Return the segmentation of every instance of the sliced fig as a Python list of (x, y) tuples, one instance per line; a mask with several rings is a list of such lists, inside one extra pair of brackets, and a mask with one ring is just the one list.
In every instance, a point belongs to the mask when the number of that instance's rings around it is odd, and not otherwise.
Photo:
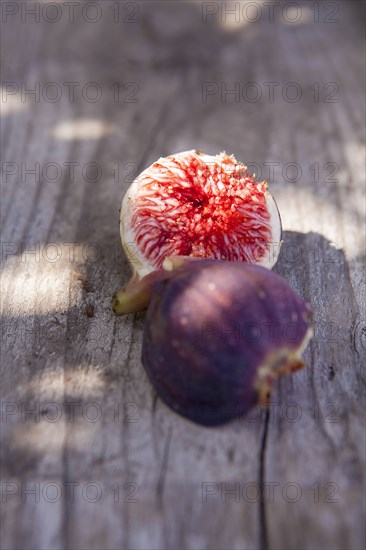
[(142, 352), (142, 362), (151, 381), (161, 399), (178, 413), (197, 423), (205, 425), (219, 425), (246, 414), (255, 404), (266, 404), (270, 395), (272, 386), (277, 377), (294, 371), (304, 366), (301, 355), (312, 335), (311, 322), (311, 308), (280, 276), (265, 268), (249, 264), (220, 261), (201, 261), (176, 268), (155, 285), (145, 324)]
[(122, 203), (120, 223), (121, 239), (134, 273), (129, 285), (118, 293), (114, 302), (115, 313), (128, 313), (130, 292), (136, 295), (139, 291), (138, 286), (141, 279), (153, 271), (162, 270), (165, 258), (169, 256), (179, 256), (253, 263), (272, 268), (277, 259), (281, 241), (281, 221), (275, 201), (269, 192), (265, 181), (258, 182), (249, 174), (245, 165), (237, 161), (234, 156), (223, 153), (212, 157), (194, 149), (160, 159), (140, 174), (133, 182), (125, 195)]

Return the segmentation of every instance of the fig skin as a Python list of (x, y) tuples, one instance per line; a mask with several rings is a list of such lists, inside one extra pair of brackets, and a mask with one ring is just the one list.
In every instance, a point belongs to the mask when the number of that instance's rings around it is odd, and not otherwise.
[(311, 308), (280, 276), (265, 268), (256, 265), (224, 261), (201, 260), (176, 268), (155, 284), (145, 323), (142, 351), (142, 362), (150, 380), (162, 400), (178, 413), (196, 423), (208, 426), (220, 425), (244, 415), (257, 404), (266, 404), (276, 377), (304, 367), (300, 356), (311, 336)]

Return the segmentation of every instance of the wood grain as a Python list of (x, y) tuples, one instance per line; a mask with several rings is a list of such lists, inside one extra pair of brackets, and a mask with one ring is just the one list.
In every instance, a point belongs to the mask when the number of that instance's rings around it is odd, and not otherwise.
[[(83, 549), (166, 549), (361, 550), (364, 546), (365, 391), (365, 314), (364, 243), (362, 239), (365, 136), (363, 2), (336, 1), (338, 23), (325, 23), (326, 9), (320, 2), (320, 23), (314, 23), (314, 13), (304, 0), (299, 24), (287, 24), (280, 15), (271, 23), (263, 10), (262, 20), (233, 27), (220, 20), (221, 3), (212, 3), (219, 13), (202, 22), (202, 2), (131, 2), (137, 22), (122, 21), (131, 14), (126, 2), (120, 2), (119, 22), (114, 21), (116, 2), (98, 2), (102, 16), (92, 24), (76, 5), (74, 22), (61, 2), (62, 17), (56, 23), (19, 12), (2, 23), (2, 86), (18, 86), (19, 94), (3, 96), (2, 145), (2, 548), (18, 550)], [(129, 278), (129, 266), (119, 244), (118, 224), (120, 200), (132, 177), (161, 155), (192, 148), (233, 153), (268, 180), (280, 209), (284, 227), (284, 244), (276, 270), (312, 304), (315, 314), (315, 336), (305, 353), (308, 368), (280, 381), (275, 390), (271, 407), (225, 427), (206, 430), (180, 418), (160, 403), (147, 380), (140, 361), (143, 315), (116, 318), (110, 308), (111, 295)], [(255, 102), (219, 92), (255, 82), (263, 96)], [(285, 101), (282, 92), (289, 82), (297, 82), (303, 97), (297, 102)], [(103, 94), (93, 103), (81, 91), (94, 82)], [(40, 96), (22, 98), (22, 88), (40, 85)], [(203, 99), (204, 83), (215, 83), (218, 92)], [(70, 100), (64, 82), (77, 82), (74, 100)], [(62, 90), (60, 99), (52, 103), (52, 82)], [(267, 81), (276, 83), (274, 101), (269, 101)], [(326, 85), (336, 83), (335, 103), (324, 101), (333, 88)], [(292, 162), (302, 173), (294, 182)]]

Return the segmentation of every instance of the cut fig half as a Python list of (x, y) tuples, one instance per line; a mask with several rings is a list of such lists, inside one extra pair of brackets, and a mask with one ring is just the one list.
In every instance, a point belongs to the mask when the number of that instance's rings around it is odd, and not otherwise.
[[(281, 245), (281, 221), (277, 206), (269, 191), (265, 181), (256, 182), (243, 163), (238, 162), (233, 155), (222, 153), (211, 157), (195, 149), (161, 158), (140, 174), (133, 182), (123, 198), (120, 221), (121, 240), (133, 271), (131, 281), (114, 296), (113, 309), (117, 314), (130, 313), (148, 306), (150, 280), (156, 280), (159, 274), (142, 281), (145, 276), (165, 269), (164, 262), (167, 257), (181, 257), (187, 260), (194, 259), (224, 260), (257, 264), (271, 269), (275, 265)], [(140, 284), (144, 297), (141, 301)]]

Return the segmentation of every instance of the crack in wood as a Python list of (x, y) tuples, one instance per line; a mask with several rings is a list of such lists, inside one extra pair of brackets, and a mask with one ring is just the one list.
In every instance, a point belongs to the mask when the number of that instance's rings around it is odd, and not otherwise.
[(156, 490), (157, 498), (160, 508), (163, 504), (163, 495), (168, 463), (169, 459), (170, 446), (172, 435), (172, 428), (170, 425), (167, 437), (165, 442), (163, 456)]
[(266, 514), (265, 496), (264, 492), (265, 474), (265, 459), (267, 439), (269, 426), (270, 415), (270, 411), (269, 407), (266, 411), (265, 415), (263, 431), (260, 448), (259, 461), (259, 492), (260, 496), (259, 505), (259, 521), (260, 529), (259, 533), (260, 539), (260, 550), (268, 550), (268, 536)]

